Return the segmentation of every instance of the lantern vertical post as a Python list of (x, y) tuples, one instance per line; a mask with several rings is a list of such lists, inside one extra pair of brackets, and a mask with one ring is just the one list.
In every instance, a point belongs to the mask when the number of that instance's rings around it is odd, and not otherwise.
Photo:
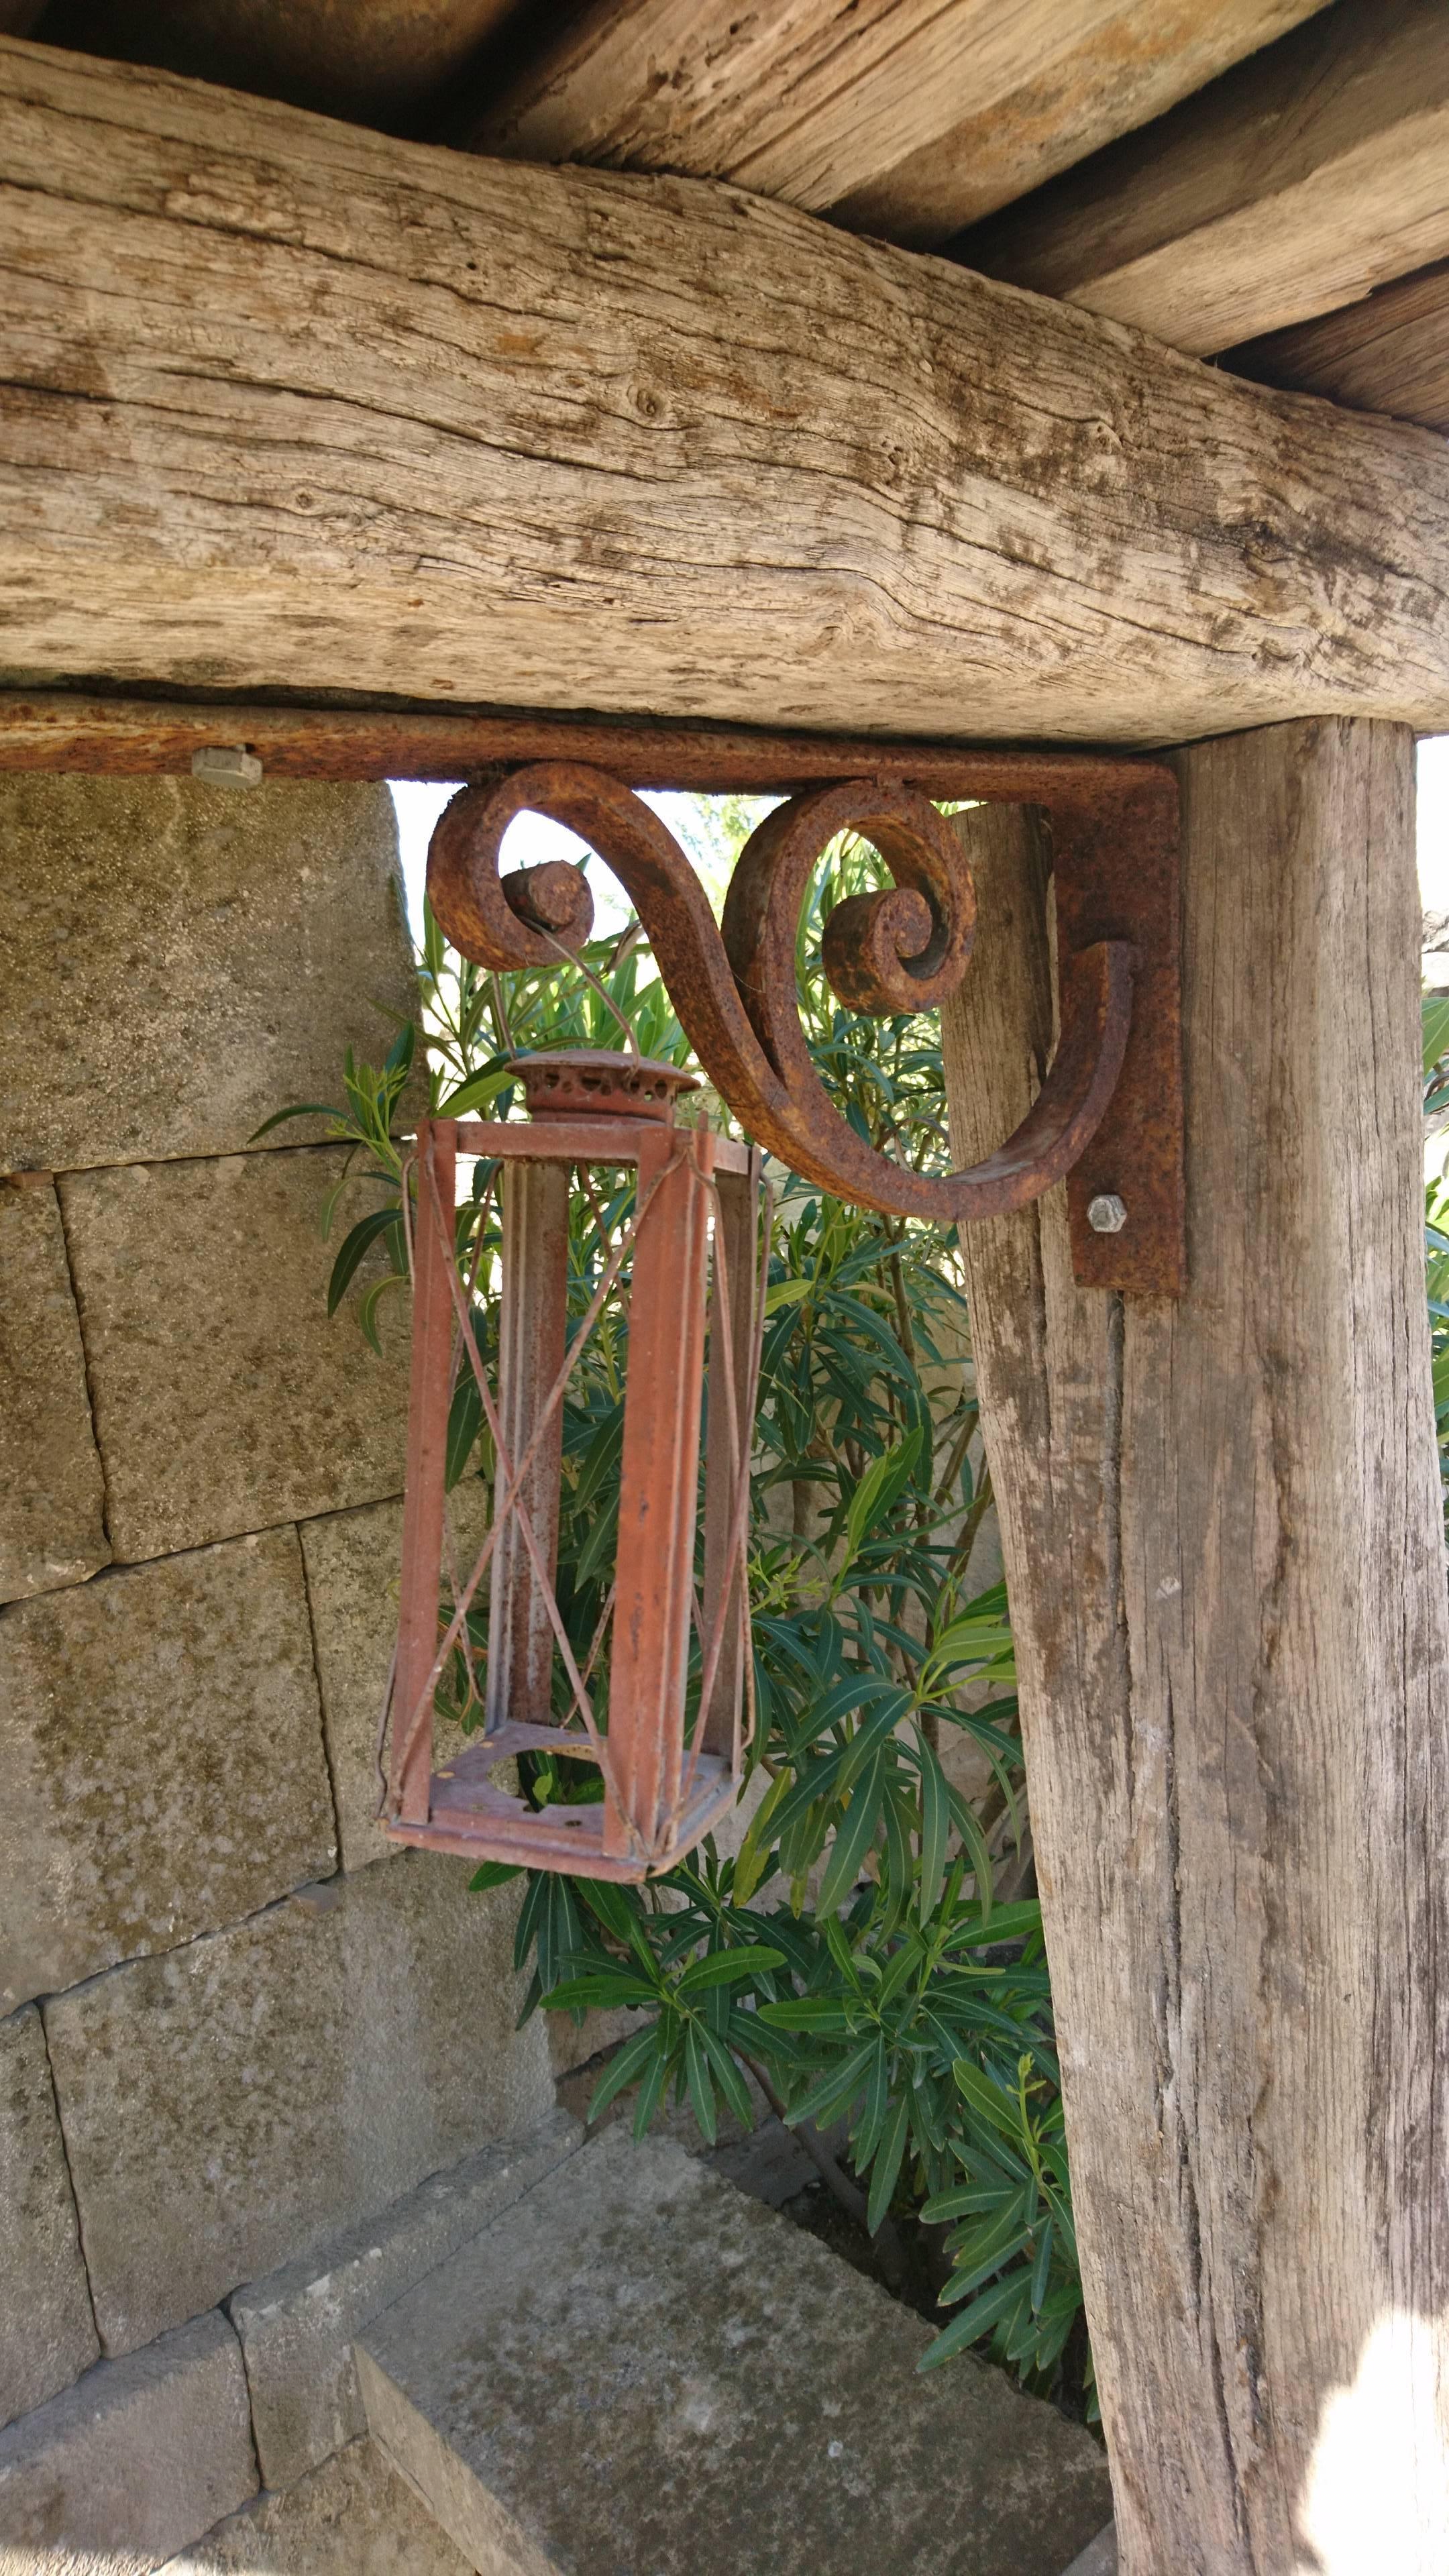
[[(498, 1353), (498, 1415), (510, 1463), (516, 1469), (525, 1457), (565, 1357), (567, 1320), (569, 1169), (563, 1162), (517, 1163), (505, 1169), (502, 1181), (502, 1253)], [(514, 1512), (499, 1527), (492, 1564), (485, 1710), (488, 1732), (508, 1721), (546, 1723), (550, 1714), (554, 1638), (545, 1593)], [(527, 1513), (549, 1585), (557, 1568), (563, 1412), (554, 1407), (516, 1492)]]
[(604, 1851), (623, 1855), (637, 1839), (649, 1846), (679, 1795), (682, 1743), (670, 1712), (682, 1702), (687, 1668), (700, 1440), (709, 1192), (700, 1182), (713, 1174), (713, 1138), (706, 1132), (660, 1126), (641, 1133), (638, 1148), (638, 1205), (642, 1212), (633, 1258), (610, 1681)]
[[(702, 1720), (702, 1740), (705, 1751), (735, 1757), (744, 1679), (744, 1603), (738, 1550), (731, 1545), (740, 1479), (748, 1476), (752, 1432), (750, 1394), (757, 1323), (756, 1226), (762, 1156), (752, 1148), (747, 1174), (716, 1174), (715, 1246), (710, 1321), (704, 1515), (703, 1626), (707, 1652), (724, 1595), (728, 1593), (715, 1679)], [(734, 1399), (732, 1411), (727, 1390), (732, 1384)]]
[(421, 1123), (417, 1151), (418, 1186), (414, 1230), (414, 1294), (407, 1475), (404, 1505), (402, 1603), (395, 1678), (389, 1810), (408, 1824), (426, 1823), (429, 1811), (432, 1747), (431, 1719), (415, 1727), (415, 1713), (425, 1696), (438, 1641), (436, 1576), (443, 1550), (446, 1456), (453, 1319), (450, 1267), (453, 1261), (457, 1128), (449, 1121)]

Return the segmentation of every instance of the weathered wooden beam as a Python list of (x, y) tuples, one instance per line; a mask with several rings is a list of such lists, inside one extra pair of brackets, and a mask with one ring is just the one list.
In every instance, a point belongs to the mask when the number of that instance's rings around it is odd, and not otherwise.
[(736, 0), (598, 0), (537, 49), (463, 129), (477, 151), (728, 179), (906, 245), (932, 246), (1165, 108), (1325, 5), (1323, 0), (1162, 0), (1029, 0), (1005, 10), (990, 0), (784, 0), (784, 5), (742, 13)]
[(1260, 392), (1106, 324), (713, 184), (481, 162), (157, 74), (0, 43), (0, 160), (7, 285), (0, 325), (0, 679), (31, 688), (53, 678), (182, 690), (630, 711), (902, 735), (1149, 743), (1302, 713), (1358, 710), (1449, 726), (1449, 457), (1429, 434)]
[[(1273, 728), (1182, 754), (1189, 1288), (1175, 1306), (1076, 1289), (1060, 1191), (1022, 1216), (963, 1231), (973, 1346), (1018, 1641), (1030, 1804), (1051, 1967), (1084, 2281), (1113, 2476), (1123, 2576), (1285, 2576), (1288, 2570), (1449, 2565), (1449, 2170), (1443, 2154), (1449, 2073), (1449, 1640), (1423, 1277), (1412, 740), (1394, 727), (1330, 724)], [(1009, 1129), (1035, 1091), (1051, 1040), (1043, 854), (1023, 818), (977, 810), (957, 823), (978, 861), (977, 955), (945, 1032), (955, 1148), (964, 1159)]]
[(1449, 16), (1440, 0), (1341, 0), (1331, 8), (1162, 117), (959, 242), (958, 255), (989, 273), (1147, 329), (1177, 348), (1207, 354), (1347, 304), (1384, 282), (1449, 254)]
[(1223, 364), (1255, 380), (1282, 388), (1316, 392), (1354, 407), (1390, 414), (1444, 432), (1449, 430), (1449, 259), (1382, 287), (1362, 301), (1224, 352)]

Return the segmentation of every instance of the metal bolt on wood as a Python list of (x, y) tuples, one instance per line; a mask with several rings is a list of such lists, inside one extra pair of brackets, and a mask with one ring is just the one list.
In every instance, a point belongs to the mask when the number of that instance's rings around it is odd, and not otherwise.
[(1121, 1232), (1127, 1221), (1127, 1210), (1122, 1198), (1114, 1193), (1101, 1193), (1092, 1198), (1087, 1207), (1087, 1221), (1093, 1232), (1100, 1235), (1112, 1235)]
[(193, 751), (190, 763), (192, 774), (206, 783), (218, 785), (253, 786), (261, 782), (263, 775), (263, 762), (243, 745), (209, 745)]

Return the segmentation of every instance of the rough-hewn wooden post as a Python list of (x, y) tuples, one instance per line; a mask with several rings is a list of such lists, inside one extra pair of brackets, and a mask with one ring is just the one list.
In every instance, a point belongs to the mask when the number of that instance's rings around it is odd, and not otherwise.
[[(1449, 2172), (1445, 1805), (1449, 1637), (1430, 1404), (1421, 1232), (1412, 742), (1398, 727), (1333, 722), (1289, 725), (1200, 745), (1179, 755), (1185, 807), (1185, 995), (1191, 1291), (1179, 1306), (1078, 1292), (1072, 1282), (1062, 1194), (966, 1238), (975, 1349), (1020, 1647), (1030, 1794), (1062, 2047), (1085, 2283), (1113, 2470), (1124, 2576), (1272, 2576), (1449, 2567)], [(983, 923), (976, 962), (947, 1029), (956, 1150), (972, 1159), (1019, 1117), (1049, 1037), (1043, 852), (1027, 818), (976, 810), (960, 826), (980, 865)]]

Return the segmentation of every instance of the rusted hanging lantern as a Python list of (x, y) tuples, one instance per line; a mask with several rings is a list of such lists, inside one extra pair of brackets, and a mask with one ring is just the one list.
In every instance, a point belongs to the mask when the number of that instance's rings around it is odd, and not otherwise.
[[(675, 1098), (691, 1078), (635, 1056), (551, 1055), (523, 1065), (530, 1123), (425, 1122), (418, 1144), (414, 1350), (401, 1631), (395, 1673), (387, 1825), (396, 1839), (582, 1874), (638, 1880), (678, 1859), (732, 1804), (741, 1775), (741, 1695), (749, 1670), (744, 1548), (761, 1296), (755, 1265), (758, 1153), (675, 1121)], [(1044, 804), (1054, 877), (1058, 1035), (1050, 1068), (1017, 1131), (971, 1169), (926, 1174), (879, 1151), (839, 1116), (818, 1079), (795, 1010), (798, 919), (821, 854), (846, 829), (873, 842), (896, 882), (838, 903), (820, 940), (826, 978), (851, 1011), (912, 1014), (937, 1008), (959, 989), (972, 953), (976, 896), (962, 844), (928, 797), (899, 779), (860, 777), (808, 788), (767, 814), (741, 853), (718, 927), (694, 871), (661, 817), (621, 779), (578, 761), (540, 760), (459, 791), (433, 833), (427, 884), (437, 920), (460, 953), (492, 971), (548, 968), (585, 943), (593, 913), (583, 873), (559, 862), (502, 876), (501, 844), (514, 816), (533, 809), (576, 830), (625, 883), (693, 1049), (736, 1119), (789, 1169), (853, 1203), (949, 1225), (1010, 1214), (1065, 1179), (1075, 1274), (1084, 1287), (1157, 1296), (1179, 1295), (1185, 1278), (1176, 796), (1170, 775), (1143, 764), (981, 754), (981, 794)], [(589, 1696), (598, 1641), (579, 1670), (553, 1595), (562, 1450), (569, 1173), (595, 1164), (637, 1171), (636, 1214), (591, 1303), (585, 1332), (628, 1261), (632, 1272), (621, 1500), (604, 1727)], [(495, 1525), (472, 1573), (443, 1600), (444, 1460), (452, 1385), (461, 1366), (473, 1369), (496, 1449)], [(497, 1157), (503, 1172), (503, 1285), (496, 1394), (478, 1353), (453, 1245), (458, 1153)], [(434, 1692), (451, 1654), (468, 1648), (467, 1612), (486, 1571), (491, 1603), (482, 1738), (438, 1770), (431, 1759)], [(532, 1810), (493, 1777), (507, 1757), (543, 1750), (598, 1762), (604, 1802)], [(709, 1382), (703, 1601), (695, 1610), (693, 1572), (701, 1406)], [(690, 1620), (701, 1637), (699, 1714), (687, 1719)], [(570, 1694), (562, 1715), (554, 1705), (560, 1665)]]
[[(527, 1122), (425, 1121), (419, 1132), (414, 1240), (414, 1330), (400, 1633), (394, 1680), (386, 1828), (397, 1841), (599, 1878), (640, 1880), (680, 1859), (735, 1803), (742, 1773), (748, 1646), (745, 1564), (748, 1457), (758, 1365), (757, 1216), (761, 1159), (754, 1149), (675, 1119), (678, 1094), (697, 1087), (690, 1074), (632, 1055), (571, 1052), (521, 1060)], [(580, 1664), (555, 1599), (566, 1386), (610, 1295), (627, 1291), (628, 1330), (616, 1567), (599, 1634)], [(494, 1515), (487, 1539), (465, 1579), (445, 1565), (445, 1457), (453, 1391), (461, 1370), (472, 1370), (495, 1449)], [(458, 1157), (494, 1157), (501, 1186), (502, 1240), (496, 1386), (480, 1352), (454, 1246)], [(609, 1255), (573, 1343), (567, 1333), (569, 1188), (624, 1168), (636, 1173), (634, 1213)], [(474, 1671), (468, 1615), (487, 1578), (489, 1611), (481, 1732), (439, 1769), (434, 1762), (434, 1695), (453, 1657)], [(598, 1764), (603, 1800), (534, 1808), (496, 1777), (501, 1763), (541, 1752)], [(702, 1585), (695, 1595), (696, 1514), (702, 1418), (707, 1419)], [(692, 1624), (699, 1635), (699, 1692), (691, 1724), (687, 1682)], [(606, 1681), (607, 1721), (595, 1707)]]

